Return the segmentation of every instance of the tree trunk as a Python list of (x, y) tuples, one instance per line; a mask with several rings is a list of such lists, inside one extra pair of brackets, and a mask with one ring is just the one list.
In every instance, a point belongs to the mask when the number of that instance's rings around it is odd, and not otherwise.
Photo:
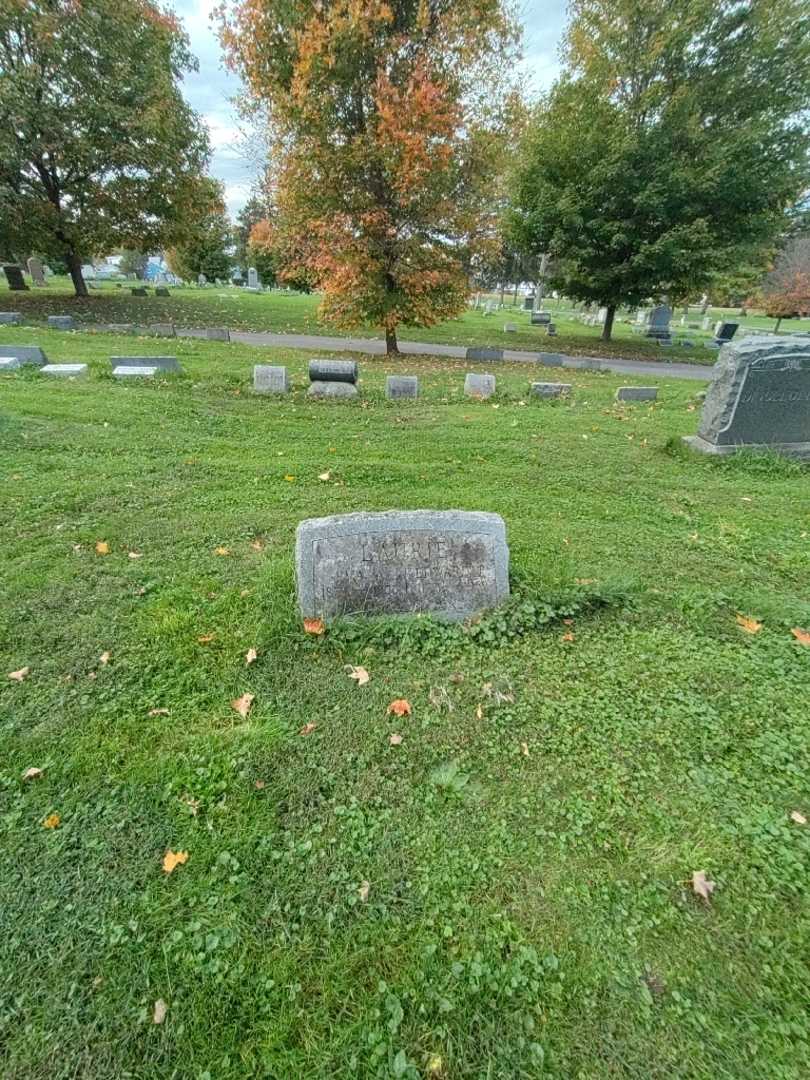
[(610, 341), (611, 339), (613, 325), (616, 309), (616, 305), (608, 305), (601, 338), (602, 341)]
[(541, 256), (539, 271), (539, 279), (535, 284), (535, 293), (533, 305), (533, 311), (538, 313), (541, 309), (544, 291), (545, 276), (548, 264), (549, 255), (544, 252)]
[(81, 258), (75, 251), (70, 251), (66, 258), (76, 297), (86, 297), (89, 295), (86, 284), (83, 278)]
[(500, 307), (502, 308), (504, 305), (504, 301), (506, 286), (504, 282), (500, 282)]
[(782, 318), (781, 316), (777, 318), (776, 323), (774, 329), (774, 333), (778, 333), (781, 325)]
[(386, 328), (385, 335), (387, 356), (400, 354), (399, 353), (396, 330), (395, 328)]
[(514, 290), (512, 306), (516, 306), (518, 302), (518, 298), (519, 282), (516, 281), (514, 284)]

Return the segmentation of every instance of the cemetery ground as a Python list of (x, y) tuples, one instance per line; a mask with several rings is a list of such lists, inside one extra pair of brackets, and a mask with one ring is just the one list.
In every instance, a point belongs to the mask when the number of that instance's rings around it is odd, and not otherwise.
[[(808, 467), (762, 455), (720, 460), (689, 456), (677, 439), (696, 430), (700, 384), (657, 376), (659, 402), (617, 405), (612, 396), (627, 377), (566, 371), (571, 401), (531, 402), (528, 365), (497, 365), (498, 396), (486, 404), (462, 399), (465, 362), (361, 357), (361, 402), (306, 401), (306, 354), (189, 340), (166, 342), (4, 329), (4, 342), (38, 341), (53, 361), (89, 361), (90, 378), (70, 383), (31, 372), (0, 376), (0, 591), (0, 1074), (7, 1080), (99, 1078), (576, 1077), (796, 1078), (806, 1075), (810, 845), (808, 767), (810, 650), (791, 630), (810, 629)], [(419, 507), (481, 509), (503, 514), (511, 543), (513, 601), (465, 631), (423, 619), (338, 624), (323, 634), (305, 634), (294, 605), (293, 540), (299, 520), (332, 513)], [(130, 351), (177, 354), (186, 374), (131, 385), (112, 381), (108, 357)], [(295, 391), (285, 399), (256, 398), (250, 390), (253, 363), (287, 363)], [(384, 375), (420, 374), (419, 402), (385, 402)]]
[[(67, 279), (55, 278), (51, 287), (13, 293), (0, 283), (0, 309), (21, 312), (26, 319), (44, 324), (48, 315), (72, 314), (78, 327), (109, 323), (147, 324), (173, 321), (178, 327), (222, 326), (235, 330), (381, 338), (380, 330), (371, 327), (354, 331), (341, 331), (320, 322), (316, 314), (321, 297), (277, 290), (256, 294), (228, 286), (170, 288), (169, 298), (157, 297), (150, 285), (147, 297), (131, 297), (130, 287), (141, 283), (131, 281), (118, 288), (111, 282), (100, 282), (87, 299), (76, 299)], [(679, 326), (680, 310), (675, 311), (672, 323), (674, 338), (684, 337), (696, 343), (693, 349), (676, 344), (666, 349), (637, 333), (617, 316), (613, 341), (605, 343), (600, 340), (601, 327), (587, 326), (573, 316), (569, 302), (549, 300), (545, 306), (553, 315), (559, 333), (549, 338), (542, 327), (529, 325), (529, 313), (512, 306), (508, 295), (504, 309), (486, 317), (481, 310), (468, 310), (459, 318), (424, 329), (401, 327), (400, 339), (445, 344), (561, 352), (573, 355), (638, 358), (665, 362), (674, 360), (713, 365), (718, 353), (705, 346), (712, 333)], [(774, 320), (755, 314), (741, 320), (737, 311), (711, 309), (711, 327), (717, 319), (730, 318), (748, 329), (773, 330)], [(782, 330), (810, 330), (810, 320), (784, 320)], [(700, 324), (701, 316), (694, 308), (686, 323)], [(517, 333), (503, 332), (505, 322), (516, 322)]]

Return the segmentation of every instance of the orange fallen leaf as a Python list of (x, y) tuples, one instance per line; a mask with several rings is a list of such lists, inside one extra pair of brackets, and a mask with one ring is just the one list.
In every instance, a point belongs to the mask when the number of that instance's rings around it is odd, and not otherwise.
[(166, 716), (170, 715), (170, 709), (163, 707), (150, 709), (148, 713), (149, 717), (154, 717), (163, 715)]
[(263, 542), (258, 538), (251, 541), (250, 547), (255, 551), (259, 552), (263, 550), (264, 546)]
[(361, 902), (367, 902), (370, 889), (370, 884), (368, 881), (364, 880), (358, 888), (358, 895)]
[(254, 783), (254, 788), (257, 790), (262, 790), (266, 787), (266, 782), (261, 779), (257, 779)]
[(370, 680), (370, 676), (368, 672), (364, 667), (354, 666), (349, 665), (347, 669), (349, 678), (355, 680), (358, 686), (366, 685)]
[(304, 631), (309, 634), (316, 635), (322, 635), (325, 631), (325, 626), (323, 620), (316, 618), (308, 618), (303, 621)]
[(61, 821), (60, 815), (57, 813), (52, 813), (45, 818), (42, 824), (45, 829), (54, 829), (58, 827)]
[(708, 878), (705, 871), (694, 871), (692, 877), (692, 886), (694, 893), (702, 898), (708, 903), (717, 884)]
[(790, 813), (790, 819), (795, 823), (801, 825), (807, 825), (807, 818), (800, 811), (795, 810)]
[(403, 736), (397, 733), (393, 733), (389, 735), (389, 744), (394, 746), (401, 745), (403, 741)]
[(30, 672), (30, 668), (26, 666), (16, 671), (8, 673), (8, 678), (13, 681), (22, 682), (27, 677)]
[(750, 634), (757, 634), (762, 628), (762, 623), (751, 617), (745, 616), (738, 612), (735, 617), (737, 623), (741, 629)]
[(166, 1016), (167, 1010), (167, 1005), (163, 999), (159, 999), (154, 1003), (153, 1014), (153, 1023), (157, 1025), (162, 1024)]
[(109, 545), (106, 541), (97, 541), (95, 545), (95, 550), (98, 555), (105, 555), (109, 554), (110, 550)]
[(255, 648), (250, 648), (246, 653), (245, 662), (247, 667), (249, 665), (257, 660), (258, 654)]
[(570, 631), (562, 635), (561, 640), (568, 643), (575, 641), (575, 635)]
[(791, 631), (792, 634), (799, 643), (804, 646), (810, 646), (810, 631), (799, 628), (793, 628)]
[(405, 699), (396, 699), (390, 703), (387, 709), (387, 714), (393, 714), (400, 717), (412, 714), (412, 708), (409, 702)]
[(182, 851), (174, 852), (169, 848), (165, 854), (162, 862), (163, 870), (167, 875), (172, 873), (177, 866), (186, 863), (189, 856), (187, 851)]
[(43, 769), (36, 767), (29, 767), (22, 775), (22, 781), (28, 781), (41, 778), (43, 775)]
[(231, 707), (236, 711), (245, 719), (253, 703), (255, 695), (247, 692), (240, 697), (231, 701)]
[(99, 662), (103, 665), (107, 665), (111, 657), (110, 651), (104, 651), (99, 658)]
[(307, 736), (310, 734), (316, 729), (317, 725), (315, 722), (309, 722), (300, 729), (298, 734), (301, 736)]
[(216, 635), (214, 632), (198, 636), (198, 642), (202, 644), (207, 644), (211, 642), (215, 639)]
[(229, 556), (231, 552), (230, 553), (230, 549), (224, 546), (218, 546), (214, 551), (215, 554), (219, 556)]

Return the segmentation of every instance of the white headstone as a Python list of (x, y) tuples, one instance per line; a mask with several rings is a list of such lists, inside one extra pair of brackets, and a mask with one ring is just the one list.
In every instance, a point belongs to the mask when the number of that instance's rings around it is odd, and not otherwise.
[(259, 287), (258, 273), (255, 267), (250, 267), (248, 270), (248, 287), (255, 289)]

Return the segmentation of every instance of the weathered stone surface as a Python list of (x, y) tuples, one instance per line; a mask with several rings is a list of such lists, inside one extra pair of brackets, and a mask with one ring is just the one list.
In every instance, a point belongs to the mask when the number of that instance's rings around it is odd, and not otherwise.
[(317, 358), (310, 361), (308, 369), (310, 382), (339, 382), (356, 384), (358, 376), (358, 366), (356, 362), (351, 360), (337, 360)]
[(259, 285), (259, 281), (257, 269), (254, 267), (248, 267), (248, 285), (251, 289), (258, 290)]
[(303, 521), (297, 529), (296, 568), (299, 605), (303, 616), (328, 619), (343, 615), (358, 615), (429, 613), (459, 621), (498, 604), (509, 596), (509, 555), (503, 518), (491, 513), (419, 510), (360, 513)]
[(386, 378), (385, 392), (388, 399), (414, 399), (418, 398), (419, 392), (418, 376), (400, 375), (391, 375)]
[(464, 391), (467, 396), (480, 399), (485, 399), (491, 397), (495, 392), (496, 383), (495, 376), (487, 373), (468, 373), (465, 378)]
[(517, 324), (510, 322), (505, 323), (503, 328), (505, 333), (517, 333), (518, 328)]
[(504, 357), (503, 350), (491, 348), (477, 348), (473, 347), (466, 350), (466, 360), (470, 362), (479, 362), (486, 363), (503, 361)]
[(672, 309), (666, 304), (662, 304), (653, 308), (649, 315), (645, 336), (655, 338), (661, 340), (668, 340), (670, 336), (670, 323), (672, 316)]
[(692, 448), (711, 454), (729, 454), (743, 448), (769, 448), (786, 455), (801, 458), (810, 458), (810, 338), (794, 336), (756, 335), (725, 345), (714, 368), (713, 380), (707, 392), (697, 436), (684, 439)]
[(154, 366), (143, 364), (138, 365), (130, 365), (114, 367), (112, 374), (116, 378), (153, 378), (160, 369)]
[(181, 372), (182, 368), (176, 357), (130, 356), (112, 356), (111, 361), (112, 369), (130, 367), (151, 367), (166, 372)]
[(261, 365), (255, 365), (253, 370), (254, 382), (254, 391), (263, 394), (286, 394), (289, 390), (289, 382), (287, 368), (283, 366)]
[(87, 375), (88, 367), (87, 363), (67, 363), (65, 364), (47, 364), (40, 369), (42, 374), (58, 377), (82, 377)]
[(143, 287), (135, 287), (130, 290), (132, 296), (141, 297), (146, 297), (148, 294), (147, 289)]
[(714, 331), (715, 340), (722, 345), (729, 341), (735, 336), (740, 324), (736, 322), (720, 321), (716, 325)]
[(130, 323), (126, 323), (122, 324), (108, 324), (107, 331), (114, 333), (131, 333), (134, 329), (134, 324)]
[(0, 373), (19, 370), (21, 363), (16, 357), (4, 357), (0, 356)]
[(0, 312), (0, 325), (21, 325), (23, 320), (21, 313), (15, 312)]
[(42, 366), (48, 362), (47, 358), (41, 348), (37, 346), (22, 346), (2, 345), (0, 348), (0, 354), (6, 358), (14, 358), (18, 360), (21, 365), (30, 364), (38, 366)]
[(531, 395), (542, 398), (556, 398), (570, 393), (573, 384), (562, 383), (534, 382), (531, 385)]
[(211, 340), (230, 342), (230, 332), (228, 328), (206, 328), (206, 339)]
[(74, 321), (72, 316), (68, 315), (53, 315), (47, 317), (47, 324), (49, 328), (61, 330), (70, 330), (74, 329)]
[(563, 367), (565, 358), (563, 354), (547, 353), (541, 353), (537, 354), (537, 362), (544, 366), (557, 367)]
[(29, 287), (25, 281), (21, 268), (14, 264), (4, 264), (3, 269), (10, 291), (30, 291)]
[(155, 296), (158, 297), (167, 298), (171, 296), (169, 288), (161, 287), (155, 287)]
[(149, 325), (149, 331), (158, 336), (175, 337), (177, 334), (173, 323), (154, 323)]
[(309, 387), (306, 395), (311, 398), (350, 399), (354, 399), (358, 397), (358, 391), (356, 386), (350, 383), (344, 382), (331, 382), (318, 380), (312, 382)]
[(32, 256), (27, 261), (27, 267), (33, 282), (36, 286), (43, 287), (46, 285), (43, 264), (38, 258)]
[(615, 397), (617, 401), (634, 401), (657, 400), (658, 387), (648, 387), (624, 386), (617, 389)]
[(546, 325), (552, 321), (550, 312), (538, 311), (532, 311), (531, 318), (531, 325)]

